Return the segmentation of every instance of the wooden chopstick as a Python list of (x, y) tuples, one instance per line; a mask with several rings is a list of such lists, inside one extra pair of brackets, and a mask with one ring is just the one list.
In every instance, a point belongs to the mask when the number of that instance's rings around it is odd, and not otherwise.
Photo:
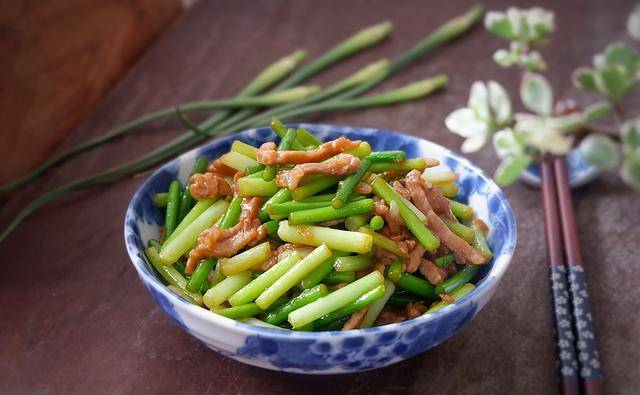
[(568, 268), (568, 281), (571, 298), (571, 310), (576, 338), (577, 349), (578, 353), (579, 371), (583, 394), (598, 395), (603, 393), (603, 378), (598, 354), (587, 286), (580, 249), (579, 242), (565, 160), (561, 157), (555, 159), (553, 165), (558, 202), (559, 214), (565, 255)]
[(557, 365), (560, 382), (560, 393), (566, 395), (580, 394), (578, 375), (578, 364), (571, 314), (567, 269), (564, 258), (561, 231), (560, 217), (558, 211), (558, 202), (553, 165), (546, 160), (541, 163), (541, 176), (542, 180), (541, 187), (544, 218), (547, 259), (552, 300), (552, 310), (554, 315), (555, 335), (555, 344)]

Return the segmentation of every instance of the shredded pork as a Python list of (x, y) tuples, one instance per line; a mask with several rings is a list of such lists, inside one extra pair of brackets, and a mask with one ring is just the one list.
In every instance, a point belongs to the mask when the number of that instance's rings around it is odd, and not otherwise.
[(343, 176), (351, 173), (357, 170), (360, 165), (360, 159), (350, 154), (339, 154), (330, 161), (325, 163), (309, 163), (299, 164), (290, 170), (280, 170), (276, 176), (276, 184), (278, 187), (285, 188), (292, 190), (296, 189), (301, 180), (305, 175), (316, 174), (325, 174), (333, 176)]
[(474, 249), (474, 248), (461, 238), (456, 235), (448, 228), (444, 222), (435, 212), (432, 208), (426, 194), (425, 189), (426, 182), (421, 177), (419, 171), (413, 170), (406, 175), (406, 186), (411, 194), (411, 201), (427, 216), (427, 224), (429, 228), (441, 242), (462, 259), (469, 263), (478, 265), (486, 262), (485, 258)]
[(408, 303), (405, 309), (406, 318), (411, 319), (416, 318), (424, 314), (428, 309), (425, 302), (420, 301), (418, 302), (414, 302)]
[(333, 156), (344, 152), (344, 151), (356, 148), (362, 142), (358, 140), (352, 141), (344, 137), (324, 143), (313, 150), (305, 151), (278, 151), (275, 143), (269, 142), (265, 143), (257, 150), (256, 155), (258, 163), (266, 165), (301, 164), (321, 162)]
[(409, 252), (409, 256), (407, 260), (404, 265), (404, 269), (406, 272), (413, 273), (420, 267), (423, 260), (423, 256), (426, 250), (426, 248), (420, 243), (415, 243), (414, 248)]
[(405, 310), (400, 310), (388, 307), (385, 307), (377, 318), (375, 322), (376, 325), (384, 325), (396, 323), (404, 321), (407, 319)]
[(351, 330), (360, 328), (367, 312), (368, 312), (369, 306), (365, 306), (365, 307), (353, 313), (350, 317), (345, 323), (342, 328), (342, 330)]
[(420, 272), (431, 284), (436, 285), (441, 283), (448, 278), (449, 275), (445, 269), (438, 266), (429, 260), (423, 259), (420, 264), (419, 268)]
[(212, 199), (220, 195), (232, 195), (233, 193), (232, 187), (219, 175), (211, 172), (204, 173), (196, 173), (190, 178), (191, 184), (189, 187), (189, 191), (192, 197), (197, 200), (208, 199)]
[(262, 203), (261, 199), (255, 197), (243, 199), (242, 210), (238, 223), (230, 229), (219, 229), (216, 225), (203, 231), (198, 237), (198, 241), (196, 247), (190, 251), (185, 270), (186, 274), (191, 274), (195, 269), (198, 262), (202, 259), (212, 257), (228, 257), (234, 255), (241, 249), (249, 245), (253, 242), (258, 241), (266, 237), (266, 230), (257, 217), (257, 214)]
[(219, 160), (221, 159), (216, 159), (208, 166), (207, 172), (213, 173), (218, 175), (232, 177), (239, 171), (226, 165)]

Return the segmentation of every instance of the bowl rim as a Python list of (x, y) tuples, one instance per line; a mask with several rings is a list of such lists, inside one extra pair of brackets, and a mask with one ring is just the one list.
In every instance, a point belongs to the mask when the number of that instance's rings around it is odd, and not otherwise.
[[(496, 287), (510, 263), (517, 244), (517, 229), (515, 216), (512, 208), (501, 188), (480, 168), (464, 157), (447, 148), (426, 139), (403, 132), (366, 127), (315, 123), (291, 123), (287, 127), (302, 127), (310, 129), (322, 128), (354, 130), (377, 134), (401, 135), (432, 146), (453, 157), (489, 185), (490, 189), (498, 194), (500, 205), (506, 214), (508, 233), (512, 242), (501, 256), (502, 260), (493, 262), (492, 266), (473, 291), (464, 297), (432, 313), (397, 323), (346, 331), (320, 331), (312, 332), (296, 331), (253, 325), (218, 315), (201, 306), (195, 305), (183, 299), (171, 291), (159, 279), (157, 275), (149, 275), (141, 270), (136, 262), (140, 261), (141, 265), (150, 266), (145, 260), (143, 252), (126, 237), (135, 233), (129, 226), (129, 220), (135, 219), (134, 206), (141, 199), (146, 186), (155, 177), (178, 162), (182, 157), (191, 155), (197, 151), (235, 139), (240, 136), (263, 131), (271, 128), (267, 127), (248, 129), (235, 134), (218, 138), (185, 152), (158, 168), (139, 185), (130, 201), (125, 214), (124, 229), (124, 236), (127, 252), (140, 280), (171, 301), (172, 305), (181, 305), (184, 310), (210, 325), (247, 335), (259, 335), (285, 339), (316, 340), (326, 338), (337, 338), (358, 337), (396, 330), (404, 327), (422, 324), (454, 315), (464, 305), (491, 291), (490, 283), (494, 282)], [(487, 281), (490, 277), (493, 281)]]

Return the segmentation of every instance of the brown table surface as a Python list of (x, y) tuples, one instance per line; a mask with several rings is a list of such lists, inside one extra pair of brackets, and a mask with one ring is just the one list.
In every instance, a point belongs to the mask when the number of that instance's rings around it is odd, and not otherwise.
[[(122, 221), (128, 201), (143, 179), (135, 177), (104, 187), (69, 194), (31, 216), (0, 248), (3, 269), (0, 278), (0, 393), (273, 393), (366, 393), (545, 393), (556, 392), (551, 320), (539, 193), (518, 183), (505, 191), (516, 212), (520, 239), (513, 262), (494, 298), (476, 319), (445, 344), (409, 360), (378, 371), (334, 377), (307, 377), (258, 369), (217, 355), (183, 332), (161, 312), (138, 281), (123, 248)], [(387, 18), (397, 23), (392, 39), (319, 76), (316, 81), (322, 85), (382, 56), (391, 56), (408, 47), (444, 20), (466, 9), (469, 3), (463, 1), (345, 2), (337, 1), (245, 2), (202, 1), (181, 17), (149, 50), (65, 142), (67, 147), (141, 113), (187, 100), (230, 96), (262, 67), (295, 48), (305, 47), (316, 55), (356, 29)], [(640, 244), (638, 195), (631, 192), (611, 173), (574, 195), (608, 393), (634, 393), (640, 384), (640, 321), (637, 285), (640, 280), (640, 268), (634, 254)], [(473, 34), (402, 72), (384, 87), (388, 87), (444, 71), (452, 78), (447, 90), (428, 99), (382, 109), (336, 113), (304, 120), (393, 129), (424, 137), (456, 150), (461, 140), (443, 129), (443, 116), (466, 102), (469, 84), (476, 79), (496, 79), (515, 89), (517, 73), (500, 69), (490, 61), (492, 51), (506, 44), (477, 28)], [(556, 44), (543, 50), (553, 71), (551, 78), (558, 97), (576, 97), (581, 104), (593, 100), (570, 86), (569, 73), (577, 65), (590, 63), (592, 54), (614, 39), (625, 39), (624, 22), (632, 3), (547, 2), (546, 6), (557, 10), (558, 30)], [(170, 138), (178, 129), (176, 124), (166, 124), (126, 138), (65, 165), (17, 193), (0, 211), (0, 222), (5, 223), (29, 197), (61, 183), (134, 156)], [(489, 150), (469, 156), (481, 167), (492, 172), (498, 162)], [(492, 2), (490, 9), (505, 9), (507, 2)]]

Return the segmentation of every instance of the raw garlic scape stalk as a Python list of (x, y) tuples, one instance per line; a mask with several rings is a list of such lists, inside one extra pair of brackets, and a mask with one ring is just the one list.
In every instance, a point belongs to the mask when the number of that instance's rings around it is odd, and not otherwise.
[[(506, 90), (496, 81), (483, 82), (477, 81), (472, 84), (467, 106), (456, 110), (446, 117), (445, 124), (450, 131), (466, 138), (460, 149), (465, 153), (479, 151), (490, 139), (497, 154), (502, 160), (494, 175), (497, 182), (505, 186), (515, 182), (522, 171), (546, 154), (564, 155), (577, 146), (588, 162), (605, 171), (619, 166), (622, 179), (630, 186), (640, 189), (640, 116), (625, 120), (621, 101), (640, 85), (640, 53), (630, 45), (622, 43), (610, 43), (603, 52), (594, 56), (592, 67), (579, 67), (572, 75), (573, 84), (582, 90), (599, 95), (603, 100), (578, 109), (574, 104), (554, 103), (553, 89), (545, 76), (539, 73), (547, 69), (547, 64), (534, 47), (548, 43), (555, 28), (555, 18), (552, 12), (539, 8), (524, 9), (510, 8), (503, 12), (488, 12), (485, 16), (484, 25), (489, 32), (510, 41), (509, 49), (500, 49), (493, 54), (494, 62), (503, 67), (516, 66), (523, 71), (519, 92), (521, 103), (530, 112), (514, 114), (512, 102)], [(629, 16), (627, 24), (629, 35), (640, 40), (640, 5)], [(611, 113), (614, 123), (610, 127), (593, 122)]]
[[(176, 117), (187, 127), (185, 133), (135, 158), (85, 177), (77, 179), (48, 191), (25, 205), (0, 234), (0, 243), (29, 215), (58, 197), (75, 190), (109, 183), (147, 170), (207, 140), (251, 128), (263, 126), (275, 115), (285, 122), (300, 121), (303, 116), (331, 111), (390, 105), (421, 98), (445, 86), (448, 78), (443, 75), (437, 75), (400, 88), (369, 96), (361, 96), (410, 64), (417, 62), (431, 52), (468, 32), (484, 13), (484, 7), (478, 4), (441, 25), (408, 50), (389, 60), (383, 59), (371, 64), (333, 84), (321, 89), (315, 86), (302, 86), (304, 81), (329, 68), (381, 42), (392, 33), (393, 23), (386, 21), (362, 29), (309, 62), (303, 63), (307, 57), (307, 50), (298, 50), (276, 61), (262, 71), (233, 98), (186, 103), (159, 110), (139, 117), (70, 148), (53, 157), (21, 178), (0, 185), (0, 193), (19, 188), (31, 182), (52, 168), (74, 158), (81, 153), (91, 150), (120, 137), (137, 131), (140, 126), (167, 117)], [(191, 123), (186, 112), (218, 110), (199, 124)], [(253, 181), (245, 186), (248, 191), (260, 181)]]

